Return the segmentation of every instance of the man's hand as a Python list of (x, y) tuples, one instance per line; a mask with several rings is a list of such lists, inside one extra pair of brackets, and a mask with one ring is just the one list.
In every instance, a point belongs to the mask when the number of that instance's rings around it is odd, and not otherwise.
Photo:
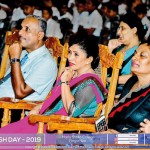
[(18, 42), (13, 43), (9, 48), (9, 51), (10, 59), (15, 58), (21, 59), (20, 58), (22, 50), (22, 47), (20, 43)]

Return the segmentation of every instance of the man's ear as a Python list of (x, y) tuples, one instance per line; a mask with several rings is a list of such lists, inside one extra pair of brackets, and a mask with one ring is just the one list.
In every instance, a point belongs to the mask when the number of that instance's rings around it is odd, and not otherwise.
[(133, 33), (137, 34), (135, 33), (137, 33), (137, 28), (135, 26), (133, 29), (132, 27)]
[(44, 32), (39, 32), (38, 35), (38, 39), (41, 40), (44, 38)]

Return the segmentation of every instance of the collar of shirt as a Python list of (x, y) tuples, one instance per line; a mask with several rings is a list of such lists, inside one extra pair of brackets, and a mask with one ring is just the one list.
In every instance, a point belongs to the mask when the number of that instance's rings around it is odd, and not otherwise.
[(40, 54), (41, 56), (41, 54), (45, 54), (45, 50), (48, 49), (44, 46), (46, 45), (44, 45), (39, 48), (29, 53), (25, 50), (22, 52), (21, 60), (27, 53), (28, 55), (29, 60), (30, 59), (35, 57)]

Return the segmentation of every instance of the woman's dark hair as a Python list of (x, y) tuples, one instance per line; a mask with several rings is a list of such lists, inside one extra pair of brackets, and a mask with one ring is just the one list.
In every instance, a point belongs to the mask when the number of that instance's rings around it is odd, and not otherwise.
[(130, 12), (126, 14), (122, 16), (121, 15), (120, 21), (121, 23), (121, 21), (127, 24), (128, 24), (129, 27), (132, 28), (136, 27), (137, 29), (137, 33), (138, 37), (141, 42), (144, 40), (144, 37), (147, 31), (147, 27), (143, 25), (142, 24), (141, 20), (137, 17), (137, 15), (131, 12)]
[(84, 34), (85, 35), (78, 34), (74, 34), (76, 35), (72, 35), (69, 40), (69, 46), (71, 46), (75, 44), (79, 45), (82, 50), (85, 51), (86, 55), (87, 53), (87, 58), (91, 56), (93, 57), (93, 60), (91, 64), (91, 67), (94, 69), (98, 67), (99, 61), (100, 60), (99, 57), (99, 52), (98, 43), (96, 39), (95, 38), (95, 37)]

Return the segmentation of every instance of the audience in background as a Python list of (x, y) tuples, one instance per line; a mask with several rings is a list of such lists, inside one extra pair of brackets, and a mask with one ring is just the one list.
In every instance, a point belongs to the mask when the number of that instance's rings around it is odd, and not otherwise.
[(122, 65), (122, 67), (119, 74), (120, 74), (118, 81), (117, 92), (116, 94), (120, 94), (122, 91), (123, 86), (129, 78), (130, 76), (131, 78), (131, 67), (132, 61), (131, 61), (134, 54), (140, 43), (141, 42), (144, 40), (144, 37), (146, 33), (147, 29), (144, 29), (144, 27), (142, 24), (141, 20), (133, 13), (127, 13), (127, 14), (121, 17), (120, 22), (119, 28), (117, 33), (118, 33), (119, 38), (117, 39), (113, 39), (109, 41), (108, 46), (110, 50), (111, 51), (115, 54), (119, 51), (123, 52), (124, 54), (124, 61)]
[[(144, 119), (146, 118), (150, 120), (150, 66), (150, 41), (147, 42), (142, 44), (136, 49), (136, 50), (134, 55), (132, 59), (132, 64), (131, 71), (132, 71), (134, 75), (128, 80), (124, 86), (122, 93), (119, 99), (119, 102), (115, 104), (114, 108), (111, 111), (109, 115), (108, 121), (108, 125), (109, 129), (104, 133), (119, 133), (117, 132), (126, 133), (134, 133), (139, 132), (140, 126), (142, 126), (141, 131), (145, 132), (145, 133), (150, 131), (150, 125), (149, 121)], [(146, 123), (140, 123), (144, 121)]]
[(62, 39), (63, 35), (61, 32), (60, 26), (59, 22), (54, 20), (52, 17), (52, 9), (48, 7), (44, 7), (42, 10), (42, 17), (46, 19), (47, 23), (46, 36), (47, 37), (52, 37), (53, 36), (59, 38), (57, 39)]
[(145, 29), (147, 26), (148, 29), (147, 34), (146, 32), (145, 39), (147, 39), (150, 35), (150, 20), (148, 19), (147, 12), (147, 6), (144, 4), (140, 4), (135, 7), (135, 11), (138, 17), (140, 18), (143, 25), (144, 27), (145, 25)]
[(72, 31), (73, 33), (77, 33), (79, 30), (79, 33), (81, 28), (82, 30), (85, 26), (87, 21), (88, 11), (86, 11), (85, 4), (86, 1), (84, 0), (77, 0), (76, 2), (76, 6), (74, 6), (73, 11), (73, 18), (72, 22), (73, 26)]
[[(7, 30), (12, 30), (16, 28), (21, 21), (17, 21), (20, 19), (24, 19), (26, 15), (31, 14), (41, 16), (42, 14), (41, 10), (45, 7), (51, 8), (52, 10), (52, 18), (56, 21), (60, 20), (60, 24), (61, 31), (63, 35), (61, 42), (64, 43), (64, 41), (68, 39), (68, 37), (72, 34), (77, 33), (78, 29), (78, 28), (83, 27), (90, 34), (96, 37), (97, 37), (99, 43), (107, 45), (109, 40), (113, 38), (116, 34), (117, 25), (120, 17), (121, 16), (126, 14), (126, 12), (136, 12), (136, 7), (139, 7), (138, 11), (139, 10), (145, 11), (144, 10), (142, 4), (146, 5), (147, 11), (147, 13), (145, 17), (141, 18), (143, 20), (141, 20), (144, 25), (146, 24), (149, 29), (149, 21), (150, 21), (149, 14), (150, 10), (148, 1), (140, 0), (84, 0), (61, 0), (63, 1), (57, 0), (14, 0), (13, 2), (8, 0), (6, 0), (2, 2), (4, 3), (0, 3), (1, 7), (6, 11), (7, 15), (6, 26), (8, 28), (3, 27)], [(147, 33), (145, 37), (147, 39), (150, 34), (150, 28)], [(66, 17), (70, 22), (70, 23), (66, 22)], [(9, 19), (9, 23), (8, 25), (8, 21)], [(66, 26), (63, 25), (66, 24)], [(121, 8), (123, 7), (124, 9)], [(65, 22), (64, 20), (65, 17)]]
[(87, 21), (84, 27), (84, 28), (88, 34), (88, 35), (92, 35), (96, 37), (97, 39), (98, 42), (99, 40), (100, 34), (103, 27), (102, 28), (103, 22), (103, 20), (101, 15), (96, 8), (97, 8), (98, 4), (97, 1), (93, 0), (86, 0), (86, 9), (89, 13), (88, 18), (87, 16)]

